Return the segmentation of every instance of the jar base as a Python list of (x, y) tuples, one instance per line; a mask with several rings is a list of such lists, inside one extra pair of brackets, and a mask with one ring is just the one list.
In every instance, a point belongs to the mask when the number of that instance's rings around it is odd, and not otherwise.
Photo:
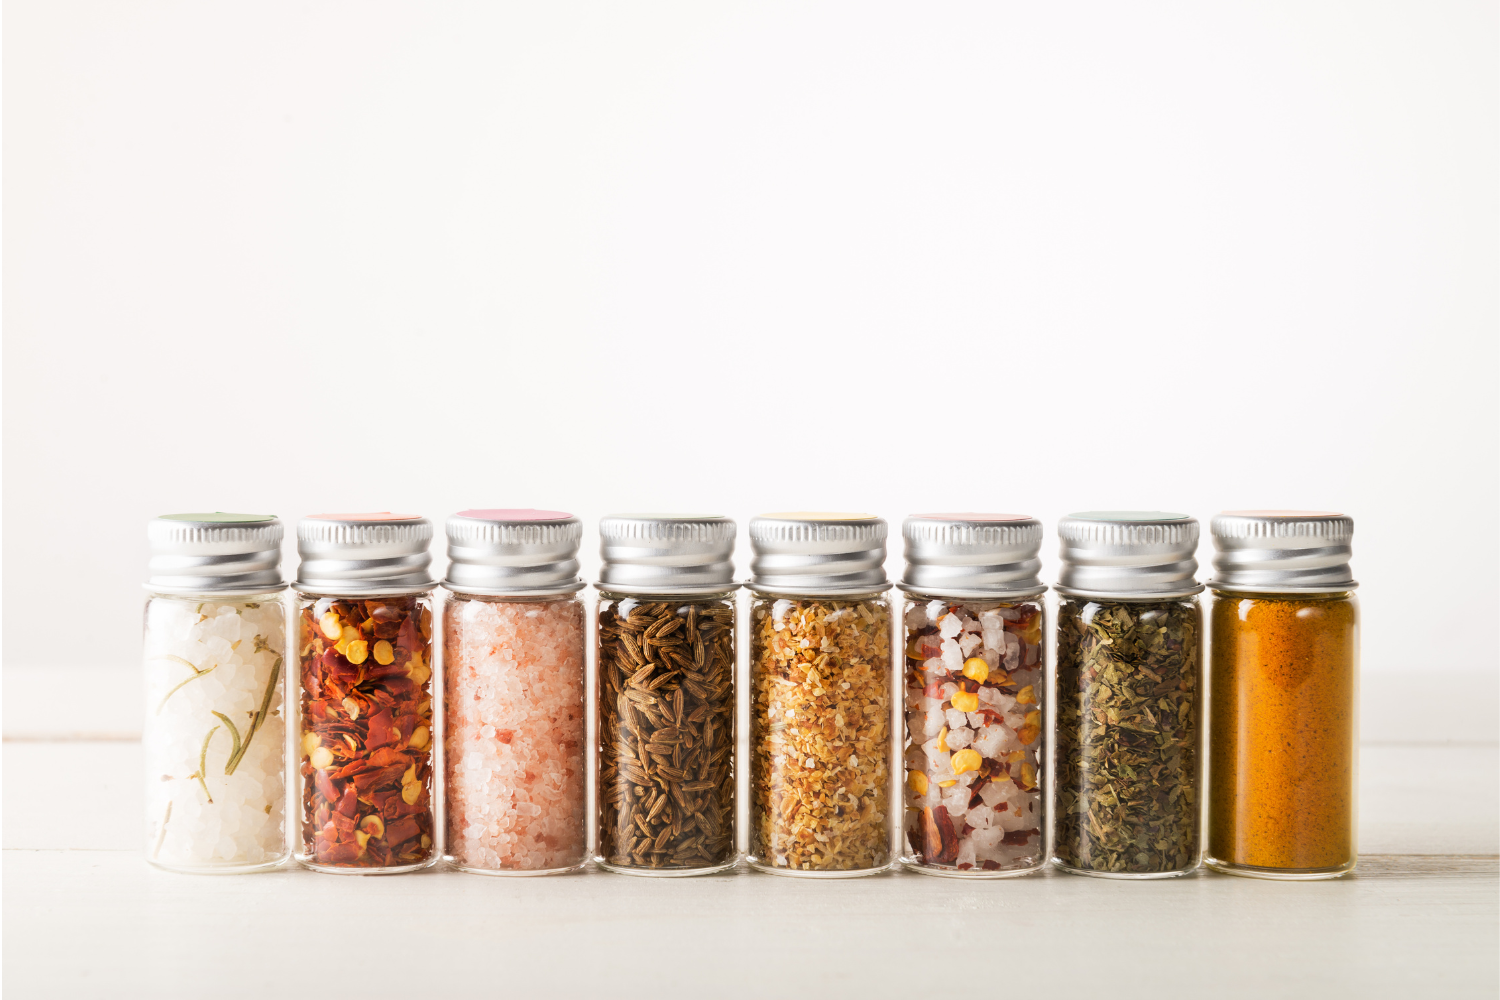
[(446, 855), (443, 859), (444, 866), (450, 870), (476, 875), (506, 877), (526, 877), (568, 874), (583, 870), (587, 864), (587, 859), (573, 865), (553, 868), (532, 870), (510, 869), (492, 869), (466, 865)]
[(410, 865), (379, 867), (360, 867), (323, 865), (301, 857), (296, 859), (301, 866), (315, 872), (326, 874), (361, 876), (393, 875), (415, 872), (430, 867), (436, 863), (436, 856)]
[(1157, 880), (1175, 878), (1190, 875), (1197, 871), (1198, 865), (1191, 868), (1166, 872), (1135, 873), (1113, 872), (1077, 868), (1068, 865), (1054, 857), (1051, 862), (1060, 870), (1073, 875), (1119, 880)]
[(1333, 868), (1307, 869), (1281, 869), (1244, 865), (1225, 861), (1208, 856), (1204, 862), (1207, 867), (1221, 874), (1270, 880), (1293, 881), (1310, 881), (1335, 879), (1354, 871), (1357, 864), (1357, 858), (1344, 865)]
[(158, 869), (179, 874), (202, 875), (226, 875), (249, 874), (274, 870), (286, 866), (290, 858), (290, 853), (272, 861), (249, 863), (228, 863), (213, 865), (179, 865), (147, 858), (148, 864)]
[(752, 858), (747, 858), (747, 863), (755, 870), (769, 874), (786, 877), (832, 879), (842, 879), (863, 877), (878, 874), (890, 870), (892, 866), (889, 862), (878, 867), (861, 869), (816, 871), (773, 866)]
[(930, 866), (913, 859), (901, 858), (900, 863), (903, 869), (922, 875), (974, 880), (981, 879), (999, 879), (1026, 876), (1042, 871), (1048, 866), (1046, 860), (1040, 860), (1034, 865), (1022, 868), (989, 870), (978, 868), (963, 870)]
[(616, 865), (596, 857), (595, 862), (598, 866), (610, 872), (624, 875), (663, 878), (690, 877), (718, 873), (733, 869), (739, 861), (738, 856), (720, 864), (690, 869), (654, 869)]

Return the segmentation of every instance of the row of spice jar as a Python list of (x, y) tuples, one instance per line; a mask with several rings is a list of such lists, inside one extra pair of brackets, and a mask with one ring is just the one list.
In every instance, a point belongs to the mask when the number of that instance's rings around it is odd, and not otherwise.
[[(1122, 878), (1173, 877), (1196, 869), (1202, 857), (1204, 715), (1209, 715), (1208, 865), (1229, 873), (1278, 878), (1332, 878), (1354, 868), (1356, 621), (1348, 563), (1353, 522), (1337, 514), (1254, 510), (1215, 517), (1210, 703), (1204, 704), (1196, 520), (1169, 513), (1089, 512), (1064, 518), (1056, 627), (1056, 713), (1048, 725), (1040, 522), (1016, 515), (918, 515), (905, 520), (904, 606), (894, 610), (885, 573), (886, 522), (870, 515), (778, 513), (751, 520), (749, 857), (752, 867), (779, 874), (849, 878), (889, 867), (896, 825), (900, 861), (920, 872), (973, 878), (1029, 874), (1052, 862), (1068, 872)], [(574, 871), (592, 857), (606, 869), (635, 874), (692, 876), (736, 864), (734, 521), (722, 517), (616, 516), (602, 520), (595, 651), (595, 807), (587, 803), (586, 616), (577, 557), (582, 524), (563, 512), (476, 509), (449, 518), (446, 598), (435, 606), (427, 519), (387, 514), (312, 516), (298, 525), (299, 570), (289, 619), (279, 568), (280, 521), (256, 515), (184, 514), (154, 519), (146, 630), (147, 854), (155, 865), (179, 871), (251, 871), (285, 862), (286, 743), (295, 747), (293, 854), (313, 870), (360, 874), (409, 872), (437, 861), (488, 875)], [(297, 709), (288, 742), (281, 709), (288, 664), (295, 664)], [(1044, 769), (1051, 763), (1054, 818), (1049, 825)]]

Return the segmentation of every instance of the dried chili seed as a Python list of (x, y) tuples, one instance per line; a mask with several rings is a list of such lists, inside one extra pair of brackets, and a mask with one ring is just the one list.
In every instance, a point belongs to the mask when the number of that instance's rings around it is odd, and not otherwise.
[[(301, 840), (299, 858), (312, 865), (356, 869), (403, 867), (424, 863), (432, 857), (431, 644), (420, 625), (430, 599), (420, 595), (364, 601), (321, 599), (307, 601), (300, 610), (300, 661), (302, 685)], [(347, 651), (381, 623), (390, 631), (392, 659), (384, 664), (367, 655), (354, 662)]]
[(694, 870), (726, 864), (734, 860), (735, 783), (733, 769), (735, 708), (734, 685), (734, 610), (732, 600), (714, 597), (668, 600), (605, 597), (601, 599), (598, 620), (599, 854), (604, 863), (625, 868)]

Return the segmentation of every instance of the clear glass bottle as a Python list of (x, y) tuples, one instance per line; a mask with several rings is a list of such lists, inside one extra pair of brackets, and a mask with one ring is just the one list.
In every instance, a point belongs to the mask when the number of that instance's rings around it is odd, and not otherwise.
[(282, 715), (286, 648), (284, 586), (279, 567), (283, 526), (275, 516), (207, 513), (165, 515), (147, 526), (152, 554), (144, 621), (145, 722), (143, 730), (147, 859), (156, 867), (190, 873), (239, 873), (275, 868), (289, 857), (285, 827), (285, 723)]
[(686, 876), (722, 871), (736, 864), (735, 735), (735, 616), (732, 556), (737, 526), (728, 517), (655, 515), (611, 515), (600, 522), (602, 560), (597, 625), (598, 818), (596, 860), (607, 870), (633, 875)]
[(1217, 515), (1211, 524), (1216, 554), (1211, 606), (1208, 831), (1207, 865), (1228, 874), (1275, 879), (1302, 880), (1335, 878), (1354, 870), (1357, 860), (1358, 669), (1358, 610), (1350, 568), (1353, 519), (1335, 513), (1288, 511), (1238, 511)]
[(768, 514), (752, 519), (750, 531), (754, 553), (750, 631), (751, 802), (749, 863), (762, 872), (808, 877), (853, 877), (881, 872), (892, 863), (892, 714), (891, 605), (883, 566), (887, 525), (882, 519), (862, 514)]
[(901, 587), (906, 596), (903, 619), (905, 739), (904, 824), (904, 866), (924, 874), (973, 878), (994, 878), (1028, 874), (1046, 867), (1046, 802), (1042, 786), (1046, 758), (1044, 620), (1038, 554), (1042, 539), (1041, 522), (1023, 515), (965, 513), (914, 515), (903, 524), (907, 564)]
[(298, 798), (300, 825), (295, 857), (310, 870), (337, 874), (395, 874), (424, 868), (436, 860), (433, 795), (432, 590), (436, 585), (429, 575), (431, 522), (416, 516), (375, 513), (316, 515), (302, 519), (298, 527), (297, 629), (300, 675)]
[(1195, 581), (1198, 523), (1185, 515), (1156, 512), (1088, 512), (1068, 516), (1059, 523), (1062, 552), (1056, 639), (1057, 696), (1054, 863), (1070, 873), (1115, 878), (1162, 878), (1189, 874), (1201, 861), (1201, 695), (1202, 616), (1196, 595), (1203, 588)]
[(585, 585), (578, 575), (581, 522), (569, 513), (529, 510), (467, 510), (447, 520), (449, 565), (443, 614), (444, 859), (452, 868), (486, 875), (540, 875), (574, 871), (588, 860), (585, 608), (577, 593)]

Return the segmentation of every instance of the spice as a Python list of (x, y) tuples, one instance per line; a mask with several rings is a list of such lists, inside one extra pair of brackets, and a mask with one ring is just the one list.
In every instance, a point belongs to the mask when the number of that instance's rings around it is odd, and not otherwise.
[(1337, 870), (1354, 863), (1355, 804), (1354, 799), (1357, 629), (1355, 600), (1345, 594), (1279, 596), (1218, 593), (1212, 606), (1212, 711), (1209, 806), (1209, 854), (1216, 864), (1287, 870)]
[(446, 855), (453, 864), (474, 870), (539, 872), (577, 867), (586, 860), (585, 693), (583, 606), (575, 597), (531, 601), (473, 598), (460, 595), (450, 598), (444, 609)]
[(624, 868), (687, 871), (731, 863), (734, 857), (734, 603), (722, 597), (667, 599), (604, 596), (599, 607), (598, 709), (599, 731), (599, 857), (607, 864)]
[(285, 607), (274, 594), (247, 600), (154, 596), (148, 605), (145, 630), (146, 724), (143, 735), (147, 782), (146, 803), (148, 858), (156, 864), (176, 868), (240, 868), (274, 864), (285, 857), (284, 806), (285, 733), (282, 712)]
[(431, 612), (425, 595), (360, 600), (328, 597), (307, 600), (300, 609), (302, 831), (301, 858), (314, 866), (375, 869), (416, 866), (430, 859), (433, 840), (431, 789), (432, 702), (431, 697)]
[(890, 770), (890, 613), (887, 599), (796, 599), (758, 596), (753, 606), (751, 664), (752, 854), (763, 866), (813, 872), (857, 871), (887, 865), (891, 853), (887, 825)]
[(1057, 724), (1056, 857), (1065, 867), (1127, 876), (1187, 871), (1198, 864), (1198, 700), (1201, 615), (1194, 600), (1097, 602), (1065, 597), (1060, 601), (1057, 646), (1058, 719)]
[(955, 871), (1031, 869), (1043, 861), (1041, 773), (1043, 667), (1041, 652), (1043, 614), (1039, 602), (961, 602), (916, 600), (905, 614), (907, 739), (905, 795), (907, 848), (913, 860), (925, 866)]

